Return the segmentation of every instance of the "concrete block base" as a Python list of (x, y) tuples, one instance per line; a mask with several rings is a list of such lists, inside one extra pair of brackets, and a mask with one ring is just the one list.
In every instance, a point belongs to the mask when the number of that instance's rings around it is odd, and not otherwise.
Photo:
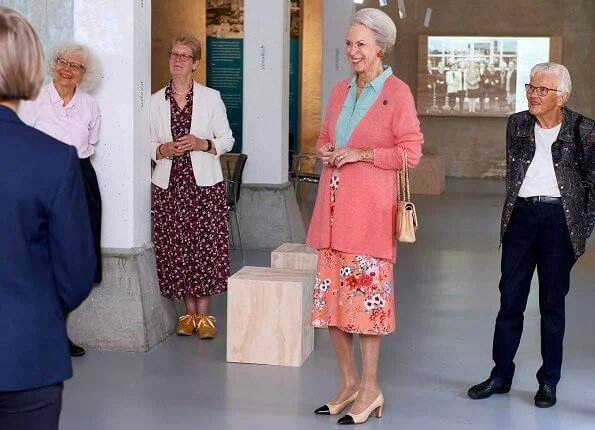
[[(306, 236), (304, 225), (297, 202), (292, 184), (288, 182), (280, 185), (272, 184), (242, 184), (239, 209), (241, 230), (244, 247), (250, 249), (273, 249), (284, 243), (304, 243)], [(235, 227), (234, 222), (232, 222), (232, 231)]]
[(177, 315), (173, 301), (160, 296), (157, 278), (154, 251), (151, 245), (141, 248), (122, 250), (107, 249), (103, 253), (103, 282), (95, 287), (87, 300), (68, 317), (68, 332), (72, 341), (85, 347), (136, 352), (146, 352), (172, 335), (177, 325)]

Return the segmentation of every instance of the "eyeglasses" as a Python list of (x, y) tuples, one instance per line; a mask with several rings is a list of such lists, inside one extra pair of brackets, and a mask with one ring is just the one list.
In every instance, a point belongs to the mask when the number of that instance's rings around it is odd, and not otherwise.
[(55, 63), (59, 66), (65, 68), (69, 67), (74, 71), (78, 73), (85, 71), (85, 67), (82, 65), (75, 62), (72, 62), (65, 59), (61, 57), (57, 57)]
[(534, 92), (536, 92), (538, 96), (543, 97), (547, 95), (549, 91), (562, 92), (561, 90), (544, 87), (540, 86), (536, 87), (530, 84), (525, 84), (526, 93), (531, 94)]
[(183, 62), (187, 62), (193, 59), (193, 57), (194, 56), (190, 55), (169, 51), (168, 53), (171, 60), (179, 60)]

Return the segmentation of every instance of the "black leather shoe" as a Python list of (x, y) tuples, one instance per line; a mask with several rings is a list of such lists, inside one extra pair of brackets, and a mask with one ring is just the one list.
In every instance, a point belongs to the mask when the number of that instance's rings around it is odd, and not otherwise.
[(69, 348), (70, 356), (73, 357), (78, 357), (82, 356), (86, 353), (85, 349), (75, 344), (69, 339), (68, 338), (69, 344)]
[(540, 384), (539, 388), (534, 398), (535, 406), (541, 408), (548, 408), (556, 404), (556, 387), (552, 387), (548, 385), (544, 384)]
[(330, 415), (330, 410), (327, 404), (324, 405), (318, 408), (314, 411), (315, 414), (322, 415)]
[(468, 390), (468, 396), (472, 399), (484, 399), (489, 397), (493, 394), (504, 394), (509, 392), (511, 387), (510, 385), (504, 385), (498, 382), (491, 377), (481, 383), (476, 385), (472, 387)]

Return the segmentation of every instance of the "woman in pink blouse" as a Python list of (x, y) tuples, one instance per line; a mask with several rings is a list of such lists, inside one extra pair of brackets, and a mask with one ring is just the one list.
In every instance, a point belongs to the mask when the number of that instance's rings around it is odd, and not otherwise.
[[(76, 148), (84, 180), (86, 197), (91, 223), (96, 261), (96, 267), (94, 278), (94, 283), (100, 283), (102, 279), (102, 266), (100, 242), (101, 234), (101, 217), (102, 213), (101, 196), (96, 174), (90, 160), (99, 141), (100, 115), (99, 107), (95, 99), (84, 91), (95, 87), (99, 79), (99, 64), (87, 47), (77, 44), (69, 44), (55, 48), (49, 58), (49, 70), (53, 81), (42, 87), (36, 100), (22, 102), (18, 113), (23, 122), (67, 144)], [(70, 352), (72, 356), (81, 356), (86, 352), (83, 348), (70, 342)]]
[[(403, 152), (407, 151), (409, 167), (415, 167), (420, 160), (423, 140), (411, 91), (406, 84), (394, 76), (390, 67), (383, 65), (382, 59), (396, 41), (396, 28), (390, 17), (378, 9), (366, 8), (353, 15), (346, 37), (345, 53), (353, 69), (353, 77), (338, 83), (332, 91), (316, 148), (324, 166), (307, 241), (309, 245), (319, 250), (312, 320), (314, 327), (328, 327), (339, 364), (341, 384), (333, 399), (316, 410), (316, 414), (338, 414), (353, 402), (348, 414), (339, 419), (339, 424), (364, 423), (373, 410), (380, 417), (384, 400), (377, 378), (378, 362), (382, 337), (395, 330), (393, 265), (396, 260), (394, 221), (396, 212), (396, 171), (403, 166)], [(362, 355), (362, 369), (361, 378), (356, 366), (353, 349), (353, 334), (359, 335)]]

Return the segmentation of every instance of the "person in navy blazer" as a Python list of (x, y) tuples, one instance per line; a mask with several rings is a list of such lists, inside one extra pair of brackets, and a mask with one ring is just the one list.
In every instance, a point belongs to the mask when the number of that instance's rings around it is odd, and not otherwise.
[(65, 323), (66, 316), (82, 302), (91, 291), (95, 266), (95, 258), (88, 210), (86, 205), (83, 181), (76, 150), (23, 123), (16, 114), (20, 99), (35, 99), (43, 81), (43, 55), (38, 37), (27, 21), (19, 13), (7, 8), (0, 8), (0, 151), (3, 161), (0, 175), (0, 429), (54, 430), (58, 428), (63, 384), (72, 374)]

